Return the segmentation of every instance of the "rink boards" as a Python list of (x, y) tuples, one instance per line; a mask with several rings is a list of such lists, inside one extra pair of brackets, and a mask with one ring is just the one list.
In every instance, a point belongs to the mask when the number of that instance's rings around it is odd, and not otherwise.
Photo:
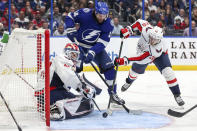
[[(193, 38), (175, 37), (166, 37), (168, 38), (164, 38), (168, 47), (168, 53), (174, 70), (197, 70), (197, 42), (196, 44), (197, 38)], [(56, 56), (56, 54), (60, 54), (62, 51), (64, 47), (67, 42), (70, 42), (67, 38), (63, 37), (52, 37), (50, 40), (50, 58)], [(136, 55), (136, 47), (139, 37), (131, 37), (123, 41), (124, 42), (121, 56), (124, 56), (131, 57)], [(121, 39), (118, 37), (112, 37), (109, 44), (107, 45), (106, 50), (108, 54), (111, 58), (113, 60), (118, 56), (120, 47)], [(93, 71), (93, 68), (89, 65), (85, 65), (84, 67), (84, 71)], [(122, 66), (118, 69), (123, 71), (130, 70), (130, 66)], [(157, 68), (152, 64), (147, 67), (147, 70), (157, 70)]]

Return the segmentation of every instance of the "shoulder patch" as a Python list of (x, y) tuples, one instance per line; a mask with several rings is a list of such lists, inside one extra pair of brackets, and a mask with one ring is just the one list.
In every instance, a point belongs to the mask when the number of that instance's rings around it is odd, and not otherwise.
[(89, 8), (85, 8), (82, 10), (86, 13), (90, 12), (90, 9)]
[(110, 20), (111, 27), (112, 26), (114, 26), (114, 24), (112, 20)]

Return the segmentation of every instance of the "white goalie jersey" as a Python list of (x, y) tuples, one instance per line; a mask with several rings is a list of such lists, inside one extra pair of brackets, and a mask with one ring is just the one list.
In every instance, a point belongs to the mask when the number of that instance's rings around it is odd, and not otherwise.
[[(161, 56), (162, 52), (167, 52), (168, 47), (167, 46), (165, 41), (163, 40), (165, 39), (161, 39), (157, 44), (153, 45), (150, 44), (150, 36), (149, 38), (150, 33), (154, 27), (152, 27), (149, 23), (149, 22), (144, 20), (138, 19), (137, 21), (130, 26), (133, 32), (134, 31), (139, 30), (141, 32), (141, 36), (137, 44), (137, 57), (133, 57), (128, 59), (131, 61), (136, 61), (136, 63), (141, 64), (146, 64), (150, 63), (156, 58), (160, 56)], [(153, 33), (158, 33), (156, 32), (155, 32)]]
[[(70, 87), (74, 89), (77, 89), (77, 87), (81, 87), (81, 83), (76, 75), (74, 71), (75, 71), (76, 67), (72, 60), (67, 59), (63, 54), (61, 55), (57, 55), (53, 60), (52, 58), (52, 63), (50, 69), (50, 81), (52, 80), (53, 74), (55, 71), (59, 77), (64, 84), (64, 88)], [(72, 82), (71, 80), (72, 77)]]

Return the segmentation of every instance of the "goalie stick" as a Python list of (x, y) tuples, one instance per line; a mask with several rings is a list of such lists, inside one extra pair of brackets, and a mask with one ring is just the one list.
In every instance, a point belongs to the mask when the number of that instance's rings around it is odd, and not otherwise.
[(6, 106), (8, 110), (11, 115), (11, 116), (13, 119), (19, 131), (23, 131), (22, 130), (15, 118), (7, 103), (3, 96), (1, 92), (0, 91), (0, 95)]
[(181, 117), (185, 115), (190, 112), (197, 107), (197, 104), (195, 105), (189, 109), (184, 112), (181, 112), (175, 111), (171, 109), (168, 110), (168, 115), (170, 115), (176, 117)]

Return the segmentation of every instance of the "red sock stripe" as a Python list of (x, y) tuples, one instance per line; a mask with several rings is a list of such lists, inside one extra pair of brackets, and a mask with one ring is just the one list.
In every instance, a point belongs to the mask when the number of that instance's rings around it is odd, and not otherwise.
[(168, 81), (167, 82), (168, 84), (172, 84), (176, 82), (177, 81), (176, 77), (175, 79)]
[(129, 74), (129, 77), (132, 79), (136, 79), (136, 77), (134, 77)]

